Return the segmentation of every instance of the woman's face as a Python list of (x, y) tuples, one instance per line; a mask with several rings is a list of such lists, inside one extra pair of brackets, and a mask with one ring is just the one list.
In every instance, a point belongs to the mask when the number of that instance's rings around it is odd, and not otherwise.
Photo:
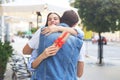
[(60, 19), (59, 16), (53, 13), (54, 14), (50, 14), (48, 18), (48, 26), (53, 25), (58, 25), (60, 23)]

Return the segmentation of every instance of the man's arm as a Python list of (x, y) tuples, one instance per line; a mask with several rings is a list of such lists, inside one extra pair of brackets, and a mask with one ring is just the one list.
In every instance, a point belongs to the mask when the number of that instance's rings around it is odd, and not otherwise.
[(28, 55), (26, 54), (31, 54), (33, 50), (28, 44), (26, 44), (23, 49), (23, 54)]
[(84, 69), (84, 64), (85, 52), (85, 47), (84, 42), (83, 44), (80, 51), (79, 58), (77, 66), (77, 75), (79, 78), (83, 75)]
[(80, 61), (78, 61), (77, 68), (77, 75), (79, 78), (83, 75), (84, 67), (84, 62)]
[(38, 29), (34, 34), (27, 44), (25, 45), (23, 49), (23, 53), (24, 55), (27, 54), (27, 55), (32, 53), (33, 49), (37, 49), (38, 47), (39, 41), (39, 37), (41, 30), (42, 29)]

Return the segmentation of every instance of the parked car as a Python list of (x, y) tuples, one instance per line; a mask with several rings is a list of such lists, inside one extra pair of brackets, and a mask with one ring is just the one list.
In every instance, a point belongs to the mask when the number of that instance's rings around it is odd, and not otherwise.
[[(96, 43), (98, 43), (99, 39), (99, 37), (94, 37), (91, 39), (93, 44)], [(102, 41), (102, 43), (106, 45), (107, 45), (107, 41), (106, 37), (102, 36), (101, 35)]]

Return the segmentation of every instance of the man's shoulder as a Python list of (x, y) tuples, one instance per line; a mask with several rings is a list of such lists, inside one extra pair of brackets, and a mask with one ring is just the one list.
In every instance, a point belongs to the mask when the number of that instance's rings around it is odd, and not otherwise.
[(70, 26), (65, 23), (61, 23), (59, 25), (64, 27), (68, 27)]

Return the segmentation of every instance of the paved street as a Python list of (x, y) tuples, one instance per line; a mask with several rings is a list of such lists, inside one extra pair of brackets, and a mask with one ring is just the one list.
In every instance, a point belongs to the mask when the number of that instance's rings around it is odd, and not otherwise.
[[(93, 44), (89, 41), (90, 42), (85, 42), (86, 54), (89, 56), (85, 58), (85, 67), (83, 76), (78, 80), (120, 80), (120, 75), (119, 77), (120, 71), (120, 53), (119, 55), (120, 49), (120, 43), (116, 42), (118, 43), (113, 43), (111, 42), (107, 44), (109, 45), (104, 45), (104, 61), (103, 59), (104, 64), (105, 65), (101, 66), (98, 64), (97, 63), (98, 59), (97, 61), (97, 54), (98, 56), (97, 50), (98, 46), (97, 48), (97, 44)], [(22, 54), (22, 49), (24, 45), (25, 45), (28, 40), (27, 39), (23, 39), (18, 37), (15, 37), (15, 43), (12, 43), (13, 48), (18, 51), (19, 54)], [(5, 77), (5, 80), (10, 80), (10, 77), (12, 73), (10, 66), (9, 64), (7, 68), (6, 75), (8, 77)]]

